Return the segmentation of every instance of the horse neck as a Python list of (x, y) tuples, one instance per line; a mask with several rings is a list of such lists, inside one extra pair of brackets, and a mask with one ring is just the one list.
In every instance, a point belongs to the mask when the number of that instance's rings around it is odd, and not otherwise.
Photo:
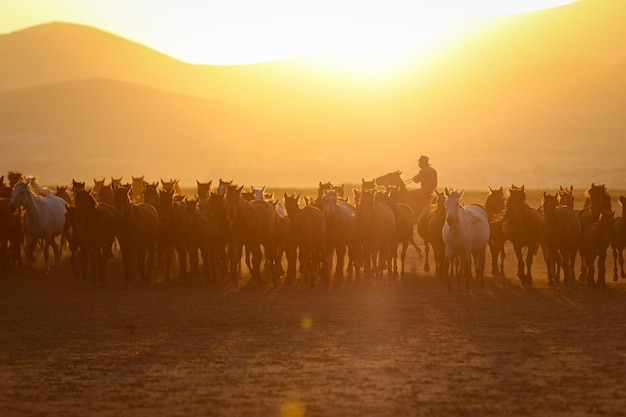
[(25, 205), (26, 212), (32, 219), (38, 223), (40, 223), (42, 219), (42, 212), (43, 198), (36, 195), (31, 191), (27, 189), (27, 201)]

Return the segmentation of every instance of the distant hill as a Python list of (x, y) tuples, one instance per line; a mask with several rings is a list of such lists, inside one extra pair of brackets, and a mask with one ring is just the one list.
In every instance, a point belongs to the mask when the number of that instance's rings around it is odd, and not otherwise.
[(308, 68), (301, 58), (252, 65), (219, 66), (187, 64), (113, 34), (75, 24), (51, 23), (0, 36), (0, 60), (11, 65), (0, 65), (0, 160), (9, 170), (23, 165), (34, 171), (48, 165), (51, 176), (62, 167), (78, 175), (137, 171), (181, 177), (188, 182), (201, 175), (233, 177), (242, 182), (309, 185), (323, 179), (350, 182), (400, 168), (410, 176), (417, 168), (412, 158), (427, 153), (439, 170), (442, 184), (481, 187), (526, 182), (531, 186), (552, 186), (559, 183), (607, 182), (626, 189), (626, 172), (621, 157), (626, 149), (626, 99), (626, 48), (622, 47), (626, 35), (626, 2), (583, 0), (562, 7), (494, 19), (489, 25), (426, 61), (376, 81)]

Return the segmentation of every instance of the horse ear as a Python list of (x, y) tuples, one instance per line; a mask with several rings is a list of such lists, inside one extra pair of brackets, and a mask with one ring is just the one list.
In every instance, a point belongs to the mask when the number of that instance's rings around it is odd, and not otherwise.
[(570, 188), (570, 193), (574, 194), (573, 193), (573, 185), (571, 185)]
[(250, 187), (250, 191), (254, 191), (254, 186), (251, 185)]
[(286, 192), (284, 192), (284, 199), (287, 200), (288, 196)]
[(447, 198), (448, 195), (449, 197), (449, 191), (447, 187), (444, 188), (444, 192)]
[(494, 191), (489, 185), (488, 189), (489, 188), (490, 193), (493, 193)]
[(299, 202), (301, 195), (299, 192), (296, 197), (296, 201)]
[(525, 185), (522, 185), (520, 189), (522, 190), (520, 191), (524, 191), (524, 189)]
[(458, 194), (460, 194), (459, 197), (460, 199), (462, 197), (464, 193), (464, 189), (461, 189), (460, 193)]

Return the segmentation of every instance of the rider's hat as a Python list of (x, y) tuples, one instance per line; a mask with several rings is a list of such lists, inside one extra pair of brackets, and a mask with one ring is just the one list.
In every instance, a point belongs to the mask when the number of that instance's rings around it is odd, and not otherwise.
[(429, 165), (429, 158), (427, 156), (423, 155), (421, 155), (417, 161), (424, 164)]

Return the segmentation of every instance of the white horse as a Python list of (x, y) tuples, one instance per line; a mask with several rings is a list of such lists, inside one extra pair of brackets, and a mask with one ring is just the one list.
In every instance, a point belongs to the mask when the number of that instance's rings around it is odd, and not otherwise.
[(455, 257), (459, 257), (461, 264), (461, 272), (466, 278), (466, 287), (469, 288), (469, 282), (472, 276), (471, 269), (472, 256), (475, 262), (475, 271), (477, 279), (483, 287), (486, 248), (490, 235), (489, 222), (485, 211), (481, 207), (474, 205), (464, 207), (460, 205), (460, 200), (464, 193), (464, 190), (454, 192), (445, 188), (445, 194), (447, 198), (446, 204), (446, 220), (443, 227), (442, 236), (445, 243), (445, 250), (444, 273), (447, 277), (448, 286), (451, 286), (449, 269), (450, 263)]
[(38, 181), (38, 178), (35, 176), (29, 176), (25, 178), (28, 182), (31, 189), (37, 195), (43, 197), (45, 197), (51, 194), (54, 194), (54, 191), (46, 187), (41, 186)]
[(66, 202), (61, 198), (53, 194), (43, 197), (36, 195), (29, 186), (30, 180), (18, 181), (13, 190), (11, 200), (9, 206), (12, 211), (21, 206), (25, 208), (26, 212), (24, 223), (24, 229), (26, 237), (26, 245), (25, 249), (28, 264), (32, 269), (34, 262), (34, 248), (38, 239), (43, 239), (44, 245), (45, 273), (49, 273), (48, 265), (49, 251), (49, 247), (52, 246), (55, 257), (55, 269), (58, 265), (60, 257), (60, 248), (55, 239), (62, 234), (65, 220)]

